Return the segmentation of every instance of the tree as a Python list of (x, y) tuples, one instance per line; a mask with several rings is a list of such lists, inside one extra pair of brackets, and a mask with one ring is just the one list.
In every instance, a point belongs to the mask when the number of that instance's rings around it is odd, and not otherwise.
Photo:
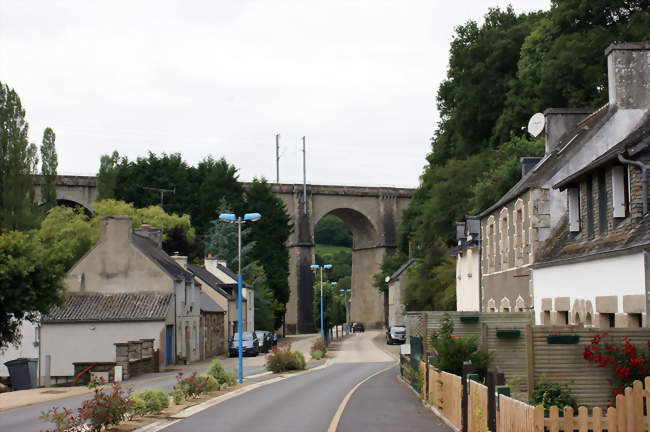
[(407, 270), (408, 280), (404, 293), (403, 302), (407, 311), (426, 310), (455, 310), (456, 306), (455, 287), (455, 261), (446, 256), (447, 247), (440, 242), (436, 245), (427, 249), (423, 259), (419, 260)]
[(88, 216), (79, 208), (75, 209), (64, 206), (56, 206), (49, 210), (38, 231), (38, 237), (44, 249), (52, 256), (52, 260), (62, 267), (64, 271), (68, 271), (99, 239), (99, 224), (93, 224)]
[(0, 235), (0, 351), (10, 344), (20, 343), (20, 326), (23, 320), (34, 321), (38, 320), (38, 315), (47, 313), (53, 305), (61, 303), (64, 295), (64, 287), (62, 281), (64, 273), (63, 266), (57, 262), (50, 250), (43, 247), (34, 234), (15, 231), (8, 231)]
[(102, 155), (100, 161), (100, 167), (96, 177), (97, 191), (97, 200), (107, 199), (111, 199), (115, 198), (115, 191), (117, 183), (118, 174), (118, 170), (120, 162), (119, 152), (115, 151), (110, 155)]
[(254, 179), (252, 183), (247, 187), (245, 193), (246, 199), (245, 206), (246, 212), (257, 212), (263, 215), (261, 219), (253, 223), (249, 226), (251, 239), (255, 242), (250, 257), (264, 268), (269, 290), (276, 301), (274, 308), (274, 312), (276, 319), (276, 328), (281, 325), (290, 293), (288, 281), (289, 271), (289, 254), (285, 245), (293, 229), (290, 217), (283, 202), (272, 193), (270, 185), (263, 179)]
[(48, 210), (56, 205), (56, 182), (58, 162), (55, 146), (56, 135), (51, 128), (47, 127), (44, 132), (41, 148), (41, 175), (42, 179), (41, 188), (41, 199), (44, 210)]
[(401, 252), (391, 255), (386, 254), (383, 258), (380, 268), (380, 272), (373, 275), (373, 286), (379, 290), (384, 291), (386, 290), (387, 286), (385, 279), (390, 276), (409, 260), (408, 256)]
[[(205, 237), (205, 252), (226, 262), (227, 267), (236, 271), (238, 270), (238, 258), (239, 250), (238, 228), (237, 224), (232, 224), (216, 219), (211, 222), (210, 228)], [(251, 230), (250, 225), (244, 225), (241, 232), (242, 240), (241, 246), (242, 276), (247, 272), (247, 267), (251, 265), (253, 261), (251, 257), (254, 244), (249, 241), (251, 234)], [(224, 214), (233, 213), (231, 207), (224, 198), (217, 209), (219, 214), (226, 213)]]
[[(344, 297), (339, 296), (338, 285), (332, 285), (330, 281), (324, 281), (322, 285), (323, 291), (323, 304), (324, 326), (325, 331), (337, 325), (345, 323), (345, 308)], [(313, 315), (315, 328), (320, 328), (320, 279), (314, 285)]]
[(28, 142), (28, 125), (25, 119), (25, 111), (16, 92), (0, 82), (0, 232), (15, 229), (28, 229), (37, 226), (38, 218), (34, 201), (34, 192), (33, 177), (38, 162), (36, 146)]
[(347, 225), (340, 219), (334, 215), (328, 214), (318, 221), (314, 230), (314, 239), (316, 244), (324, 244), (337, 246), (352, 247), (352, 233)]

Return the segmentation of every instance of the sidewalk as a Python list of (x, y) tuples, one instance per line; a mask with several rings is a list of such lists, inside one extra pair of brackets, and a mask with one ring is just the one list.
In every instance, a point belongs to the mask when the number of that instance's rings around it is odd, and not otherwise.
[[(4, 393), (0, 393), (0, 412), (22, 407), (44, 403), (94, 393), (84, 385), (76, 387), (61, 387), (39, 388)], [(214, 359), (219, 359), (228, 369), (228, 363), (233, 361), (226, 355), (221, 355), (185, 365), (181, 364), (170, 365), (166, 371), (157, 373), (146, 374), (131, 380), (124, 381), (123, 385), (127, 386), (138, 384), (143, 384), (171, 378), (178, 372), (190, 373), (194, 371), (204, 372)], [(281, 347), (291, 343), (293, 349), (297, 349), (304, 353), (306, 359), (310, 359), (310, 346), (319, 335), (307, 334), (309, 335), (289, 335), (285, 338), (280, 340), (279, 344)], [(246, 359), (262, 366), (265, 362), (264, 355)]]

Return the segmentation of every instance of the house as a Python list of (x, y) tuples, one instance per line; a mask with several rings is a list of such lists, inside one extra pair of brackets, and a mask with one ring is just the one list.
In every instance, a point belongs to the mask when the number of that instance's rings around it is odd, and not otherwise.
[(132, 232), (132, 222), (130, 216), (103, 216), (100, 221), (100, 239), (67, 273), (65, 281), (69, 295), (64, 306), (54, 308), (42, 321), (39, 359), (43, 376), (68, 377), (74, 374), (74, 362), (116, 362), (116, 346), (130, 341), (153, 338), (153, 350), (160, 350), (161, 365), (171, 364), (177, 361), (195, 361), (201, 358), (199, 339), (200, 327), (200, 285), (192, 276), (161, 249), (162, 235), (160, 230), (144, 226)]
[[(582, 325), (602, 328), (617, 327), (635, 328), (648, 326), (647, 315), (650, 287), (650, 215), (648, 211), (647, 170), (650, 166), (650, 110), (646, 109), (645, 120), (638, 128), (587, 166), (552, 186), (557, 190), (566, 191), (568, 208), (555, 233), (545, 244), (538, 260), (533, 266), (533, 283), (535, 295), (536, 323), (544, 325)], [(646, 103), (650, 100), (646, 89)], [(650, 74), (648, 70), (646, 85)]]
[(475, 217), (469, 216), (462, 222), (457, 222), (456, 227), (456, 232), (457, 246), (449, 252), (449, 256), (456, 256), (456, 311), (481, 311), (480, 276), (480, 220)]
[(549, 109), (544, 112), (546, 148), (545, 156), (539, 161), (522, 161), (522, 179), (496, 203), (477, 216), (481, 219), (481, 308), (486, 311), (522, 311), (533, 307), (534, 291), (532, 268), (541, 255), (546, 255), (546, 242), (551, 241), (567, 210), (567, 190), (553, 186), (583, 169), (603, 154), (638, 130), (644, 122), (650, 105), (648, 93), (648, 56), (650, 43), (623, 43), (610, 45), (605, 52), (608, 66), (609, 102), (598, 110), (580, 109)]
[(388, 289), (388, 327), (405, 325), (404, 316), (404, 308), (402, 300), (402, 295), (407, 284), (408, 278), (406, 270), (414, 264), (415, 262), (414, 258), (410, 258), (387, 279)]
[(216, 356), (223, 353), (227, 350), (227, 336), (226, 338), (227, 325), (226, 321), (227, 313), (201, 286), (200, 295), (201, 321), (199, 335), (200, 350), (202, 359)]

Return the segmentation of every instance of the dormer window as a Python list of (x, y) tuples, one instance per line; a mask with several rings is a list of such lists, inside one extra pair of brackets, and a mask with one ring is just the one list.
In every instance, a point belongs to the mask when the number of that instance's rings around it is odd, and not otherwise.
[(578, 188), (567, 188), (568, 209), (569, 227), (569, 231), (574, 232), (580, 232), (580, 196)]

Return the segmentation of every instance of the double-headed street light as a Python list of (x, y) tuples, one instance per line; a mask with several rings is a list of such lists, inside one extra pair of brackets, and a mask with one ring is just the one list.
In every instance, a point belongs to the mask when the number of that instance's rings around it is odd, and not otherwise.
[(324, 342), (325, 340), (324, 332), (323, 311), (323, 286), (322, 288), (323, 280), (322, 273), (323, 269), (329, 269), (333, 268), (331, 264), (326, 264), (321, 266), (314, 264), (310, 265), (311, 269), (316, 270), (320, 269), (320, 313), (321, 333), (321, 337)]
[(340, 289), (339, 291), (344, 294), (339, 294), (344, 297), (345, 306), (346, 314), (346, 327), (347, 329), (347, 324), (349, 321), (349, 307), (347, 294), (351, 292), (350, 288), (346, 289)]
[(243, 383), (243, 362), (242, 339), (242, 286), (241, 263), (241, 227), (243, 223), (256, 221), (263, 217), (258, 213), (247, 213), (242, 217), (238, 217), (233, 214), (224, 213), (219, 215), (219, 220), (230, 223), (234, 223), (238, 225), (238, 349), (239, 371), (239, 383)]

